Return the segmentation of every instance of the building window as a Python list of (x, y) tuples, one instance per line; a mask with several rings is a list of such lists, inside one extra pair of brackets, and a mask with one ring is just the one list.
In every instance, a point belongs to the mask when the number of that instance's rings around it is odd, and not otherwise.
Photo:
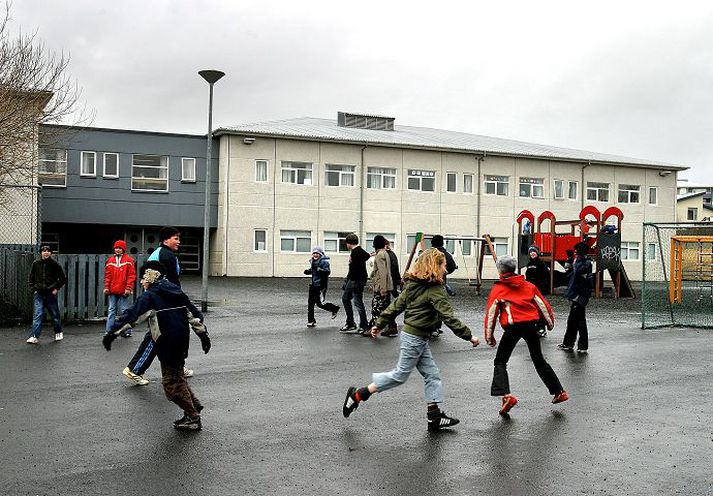
[(131, 186), (132, 190), (139, 191), (168, 192), (168, 156), (136, 154), (132, 156), (132, 182)]
[(607, 202), (609, 201), (609, 183), (587, 182), (587, 188), (586, 192), (588, 201)]
[(447, 172), (446, 177), (446, 191), (449, 192), (456, 192), (457, 184), (457, 173), (453, 172)]
[(326, 252), (349, 253), (350, 251), (346, 244), (345, 237), (352, 233), (350, 232), (324, 232), (324, 248)]
[(387, 240), (389, 241), (392, 250), (396, 249), (395, 237), (395, 233), (373, 233), (366, 232), (366, 245), (365, 250), (366, 248), (368, 252), (373, 246), (373, 241), (375, 236), (379, 234), (383, 236)]
[(568, 181), (568, 199), (571, 200), (575, 200), (575, 202), (578, 198), (578, 182), (574, 181)]
[(649, 261), (656, 261), (657, 244), (655, 243), (647, 243), (646, 256), (646, 260)]
[(638, 261), (640, 256), (640, 246), (639, 242), (625, 242), (621, 241), (621, 260)]
[(268, 180), (268, 160), (255, 160), (255, 181), (257, 182), (266, 183)]
[(519, 197), (540, 198), (544, 198), (544, 179), (538, 178), (531, 178), (521, 177), (519, 181)]
[(39, 148), (39, 154), (38, 177), (39, 184), (45, 186), (62, 187), (66, 187), (67, 165), (67, 151), (60, 149)]
[(396, 168), (368, 167), (367, 172), (367, 188), (372, 189), (396, 189)]
[(473, 241), (471, 240), (463, 240), (459, 242), (459, 243), (461, 250), (461, 252), (464, 257), (468, 257), (472, 255)]
[(281, 161), (282, 175), (282, 182), (301, 185), (312, 185), (312, 163), (298, 162), (293, 162)]
[(103, 178), (119, 178), (119, 157), (118, 153), (103, 153)]
[(82, 151), (80, 157), (80, 176), (96, 177), (96, 153), (91, 151)]
[[(492, 237), (491, 240), (496, 252), (496, 256), (500, 257), (509, 254), (508, 243), (508, 238), (498, 238)], [(490, 247), (486, 244), (486, 255), (491, 255)]]
[(355, 185), (355, 166), (345, 165), (339, 165), (325, 164), (325, 186), (348, 186), (350, 187)]
[(435, 190), (435, 171), (425, 170), (418, 170), (408, 169), (407, 189), (415, 191), (434, 192)]
[(694, 207), (692, 207), (687, 209), (687, 220), (694, 221), (698, 220), (698, 209)]
[(305, 253), (310, 253), (311, 249), (311, 231), (280, 231), (280, 252)]
[[(406, 242), (406, 248), (409, 254), (416, 241), (416, 234), (407, 235)], [(433, 235), (428, 235), (424, 234), (423, 239), (425, 248), (427, 249), (431, 247), (431, 242)], [(418, 255), (418, 250), (417, 253)]]
[(648, 200), (648, 204), (651, 205), (657, 205), (657, 187), (649, 187), (648, 192), (649, 190)]
[(254, 252), (267, 252), (267, 231), (263, 229), (256, 229), (254, 232)]
[(492, 195), (505, 196), (509, 196), (509, 176), (503, 176), (485, 175), (485, 179), (484, 183), (485, 189), (485, 194)]
[(625, 203), (636, 204), (640, 203), (640, 186), (636, 185), (620, 184), (618, 188), (618, 203)]
[(565, 194), (564, 187), (565, 184), (564, 180), (556, 179), (554, 180), (553, 181), (553, 195), (554, 199), (563, 199), (565, 198)]
[(444, 243), (444, 247), (451, 255), (455, 254), (455, 240), (453, 239), (448, 239), (448, 237), (453, 235), (449, 235), (447, 234), (443, 237), (445, 238)]
[(473, 192), (473, 179), (474, 179), (472, 174), (464, 174), (463, 177), (463, 193), (470, 194), (474, 193)]
[(196, 182), (196, 158), (187, 158), (185, 157), (181, 159), (182, 169), (182, 182)]

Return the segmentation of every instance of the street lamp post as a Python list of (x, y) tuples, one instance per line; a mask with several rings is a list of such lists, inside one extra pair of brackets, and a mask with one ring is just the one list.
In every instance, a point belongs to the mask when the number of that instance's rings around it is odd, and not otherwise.
[(212, 165), (212, 117), (213, 95), (213, 85), (226, 74), (216, 70), (203, 70), (198, 73), (205, 81), (209, 83), (209, 99), (208, 122), (207, 147), (206, 158), (205, 188), (204, 209), (203, 238), (202, 282), (201, 301), (201, 308), (202, 312), (206, 312), (208, 307), (208, 282), (209, 260), (209, 240), (210, 218), (211, 167)]

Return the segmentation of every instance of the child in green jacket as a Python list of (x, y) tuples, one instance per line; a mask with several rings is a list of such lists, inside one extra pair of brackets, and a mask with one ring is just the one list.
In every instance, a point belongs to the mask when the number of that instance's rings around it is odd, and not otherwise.
[(400, 355), (396, 367), (390, 372), (373, 374), (373, 383), (361, 388), (349, 387), (343, 405), (343, 414), (346, 418), (357, 408), (360, 402), (365, 401), (374, 393), (384, 391), (403, 384), (415, 367), (424, 378), (427, 409), (428, 430), (433, 431), (458, 424), (460, 420), (447, 416), (438, 405), (443, 402), (441, 378), (429, 345), (429, 338), (432, 332), (440, 328), (444, 322), (457, 336), (472, 343), (473, 347), (479, 346), (480, 340), (472, 335), (470, 329), (454, 316), (454, 311), (446, 296), (443, 285), (446, 268), (445, 256), (436, 249), (429, 249), (423, 253), (415, 263), (413, 270), (405, 276), (407, 282), (403, 292), (387, 309), (382, 312), (371, 331), (372, 337), (376, 338), (381, 330), (394, 318), (405, 310), (404, 325), (401, 335)]

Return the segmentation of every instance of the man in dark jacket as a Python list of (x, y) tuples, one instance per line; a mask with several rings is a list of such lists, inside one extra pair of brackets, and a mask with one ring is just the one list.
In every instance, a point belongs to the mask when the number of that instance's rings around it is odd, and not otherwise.
[(546, 296), (550, 293), (550, 270), (540, 257), (541, 252), (538, 246), (534, 245), (529, 247), (528, 251), (529, 259), (525, 274), (525, 280), (535, 285), (542, 294)]
[(211, 344), (207, 331), (203, 323), (203, 316), (180, 288), (163, 277), (162, 272), (166, 270), (158, 261), (148, 261), (141, 269), (141, 283), (145, 291), (137, 300), (133, 307), (127, 310), (115, 321), (111, 333), (104, 335), (103, 344), (108, 352), (111, 348), (111, 344), (124, 327), (133, 326), (144, 320), (148, 320), (152, 339), (155, 344), (162, 371), (162, 383), (167, 399), (178, 405), (184, 412), (184, 417), (174, 422), (174, 428), (184, 430), (201, 430), (201, 413), (203, 406), (193, 393), (186, 380), (183, 371), (189, 347), (190, 329), (194, 330), (201, 342), (202, 349), (206, 354), (210, 350)]
[(33, 262), (30, 273), (29, 282), (30, 287), (33, 292), (34, 306), (33, 324), (27, 342), (29, 344), (38, 344), (45, 308), (54, 322), (55, 341), (61, 341), (63, 337), (63, 330), (57, 298), (58, 291), (66, 284), (66, 277), (62, 268), (52, 257), (52, 252), (49, 246), (45, 245), (40, 248), (41, 258)]
[(586, 243), (581, 242), (574, 246), (576, 256), (569, 277), (569, 282), (564, 296), (571, 302), (570, 312), (567, 321), (567, 326), (562, 343), (557, 346), (561, 349), (567, 351), (572, 351), (578, 334), (577, 347), (577, 352), (581, 354), (588, 354), (588, 331), (586, 319), (586, 306), (591, 296), (592, 288), (592, 260), (587, 256), (589, 248)]
[[(403, 286), (403, 281), (401, 277), (398, 260), (398, 256), (392, 250), (389, 240), (385, 238), (385, 249), (390, 259), (391, 276), (393, 284), (393, 289), (391, 293), (392, 297), (391, 301), (394, 301), (399, 295), (399, 291)], [(388, 323), (388, 327), (381, 332), (382, 336), (393, 337), (398, 336), (398, 330), (395, 318)]]
[(356, 331), (357, 327), (354, 318), (352, 301), (358, 312), (359, 316), (359, 331), (367, 330), (368, 324), (363, 298), (363, 293), (368, 277), (366, 263), (370, 257), (369, 253), (359, 246), (359, 239), (356, 234), (351, 233), (345, 237), (346, 246), (351, 250), (349, 261), (349, 266), (347, 275), (343, 287), (342, 301), (346, 315), (346, 323), (339, 331), (346, 332)]

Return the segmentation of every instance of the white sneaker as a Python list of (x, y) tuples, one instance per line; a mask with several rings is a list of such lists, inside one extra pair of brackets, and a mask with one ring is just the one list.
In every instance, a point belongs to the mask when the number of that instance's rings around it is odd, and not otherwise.
[(183, 373), (185, 378), (193, 377), (194, 373), (195, 372), (191, 369), (184, 367)]
[(63, 332), (60, 332), (55, 334), (55, 341), (59, 341), (63, 340)]
[(144, 378), (140, 375), (133, 373), (127, 366), (122, 372), (126, 377), (137, 385), (143, 386), (149, 384), (149, 381)]
[(26, 342), (29, 344), (37, 344), (39, 343), (39, 339), (33, 336), (32, 336), (28, 338)]

